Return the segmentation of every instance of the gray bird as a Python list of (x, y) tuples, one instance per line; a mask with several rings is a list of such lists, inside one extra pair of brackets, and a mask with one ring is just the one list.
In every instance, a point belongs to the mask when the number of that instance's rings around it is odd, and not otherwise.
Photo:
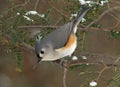
[(69, 56), (74, 52), (77, 46), (77, 38), (76, 36), (77, 26), (82, 19), (88, 11), (90, 7), (89, 6), (88, 4), (84, 4), (84, 6), (83, 4), (79, 12), (78, 13), (76, 18), (70, 22), (67, 22), (69, 23), (62, 25), (64, 26), (61, 26), (52, 32), (47, 35), (42, 39), (38, 41), (36, 41), (35, 48), (35, 52), (38, 58), (38, 62), (43, 61), (52, 61), (60, 59), (64, 57)]

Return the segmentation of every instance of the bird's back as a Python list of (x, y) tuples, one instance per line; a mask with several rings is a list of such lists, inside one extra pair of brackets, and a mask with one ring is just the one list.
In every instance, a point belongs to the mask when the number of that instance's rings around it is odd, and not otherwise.
[(54, 49), (57, 49), (63, 47), (67, 42), (71, 33), (73, 23), (72, 22), (68, 22), (70, 23), (65, 24), (52, 32), (45, 36), (40, 42), (45, 45), (46, 44), (51, 43)]

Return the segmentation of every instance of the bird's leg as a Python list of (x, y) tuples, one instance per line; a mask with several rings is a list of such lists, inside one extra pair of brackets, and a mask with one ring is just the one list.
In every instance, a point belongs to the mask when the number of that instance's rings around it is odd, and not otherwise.
[(60, 59), (50, 62), (53, 64), (54, 63), (55, 64), (59, 64), (61, 68), (65, 65), (62, 65), (66, 62), (69, 62), (63, 58), (61, 59)]
[(63, 58), (61, 59), (59, 64), (61, 68), (64, 67), (64, 63), (67, 63), (69, 61), (64, 59), (66, 58)]

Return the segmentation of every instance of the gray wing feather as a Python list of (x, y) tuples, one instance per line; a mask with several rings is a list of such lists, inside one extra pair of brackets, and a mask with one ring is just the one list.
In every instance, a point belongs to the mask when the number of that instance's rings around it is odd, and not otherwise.
[(57, 49), (62, 47), (65, 46), (66, 42), (67, 43), (70, 33), (71, 34), (73, 22), (70, 22), (60, 27), (54, 31), (45, 36), (41, 41), (40, 40), (41, 45), (50, 44), (48, 43), (52, 44), (53, 49)]

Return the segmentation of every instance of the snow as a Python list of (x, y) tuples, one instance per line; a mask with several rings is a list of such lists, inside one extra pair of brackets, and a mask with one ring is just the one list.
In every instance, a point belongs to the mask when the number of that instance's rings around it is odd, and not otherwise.
[(118, 31), (117, 30), (116, 34), (119, 34), (120, 32)]
[[(84, 18), (83, 17), (81, 21), (82, 23), (87, 21), (86, 20), (85, 18)], [(74, 17), (78, 16), (76, 15), (78, 14), (71, 14), (71, 18)]]
[(93, 80), (89, 83), (90, 87), (94, 87), (97, 86), (97, 82), (96, 82)]
[(101, 7), (102, 6), (106, 3), (108, 3), (108, 0), (104, 0), (100, 2)]
[(85, 60), (88, 58), (85, 56), (80, 56)]
[(100, 3), (89, 0), (90, 1), (80, 0), (79, 1), (81, 5), (83, 5), (87, 3), (88, 3), (90, 7), (92, 4), (99, 4), (101, 6), (105, 5), (103, 4), (110, 2), (107, 0), (101, 0)]
[[(31, 21), (33, 22), (34, 20), (27, 16), (30, 15), (37, 15), (42, 18), (46, 17), (45, 16), (44, 14), (41, 14), (36, 11), (32, 10), (34, 11), (29, 11), (25, 13), (26, 14), (22, 16), (26, 19), (26, 20)], [(100, 3), (94, 2), (90, 0), (86, 1), (87, 0), (79, 0), (80, 4), (83, 5), (87, 3), (88, 3), (90, 7), (92, 4), (100, 4), (98, 5), (103, 6), (104, 4), (110, 2), (107, 0), (101, 0)], [(71, 17), (76, 17), (78, 15), (76, 14), (71, 14)], [(81, 22), (85, 22), (87, 20), (83, 18), (82, 18)], [(20, 15), (19, 11), (18, 13), (17, 11), (17, 15)]]
[[(44, 18), (46, 16), (44, 14), (40, 14), (36, 11), (30, 11), (26, 12), (23, 16), (26, 20), (33, 22), (34, 20), (27, 16), (30, 15), (38, 15), (40, 17)], [(17, 11), (16, 15), (20, 15), (19, 11), (18, 13)]]
[(78, 57), (77, 56), (73, 56), (72, 59), (73, 60), (78, 60)]
[(76, 17), (78, 15), (76, 14), (71, 14), (71, 17)]
[(36, 11), (28, 11), (28, 13), (27, 11), (25, 15), (31, 15), (29, 14), (35, 15), (39, 13)]
[(87, 66), (89, 66), (89, 63), (86, 63)]
[(23, 16), (26, 20), (34, 22), (33, 21), (35, 20), (33, 20), (27, 16), (23, 15)]
[(80, 4), (83, 5), (87, 3), (89, 4), (90, 7), (92, 2), (93, 4), (93, 1), (91, 1), (79, 0)]
[(83, 17), (81, 21), (82, 23), (87, 21), (86, 20), (85, 18), (84, 18)]
[(83, 5), (87, 2), (84, 0), (79, 0), (80, 4)]
[(18, 13), (17, 11), (17, 15), (20, 15), (19, 11)]
[(43, 18), (46, 16), (43, 14), (39, 14), (37, 15)]
[(40, 17), (44, 18), (46, 16), (44, 14), (40, 14), (36, 11), (29, 11), (24, 14), (26, 15), (38, 15)]

